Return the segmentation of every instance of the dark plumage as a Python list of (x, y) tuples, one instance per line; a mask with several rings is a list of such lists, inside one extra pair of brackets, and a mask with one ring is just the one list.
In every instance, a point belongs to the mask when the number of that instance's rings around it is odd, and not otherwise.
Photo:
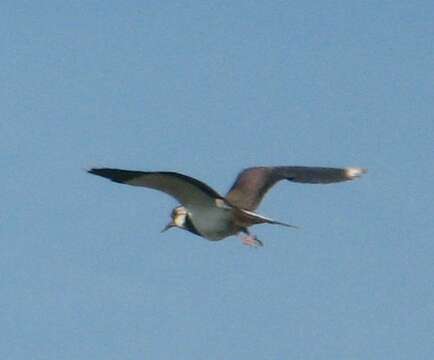
[(287, 180), (295, 182), (316, 184), (320, 183), (324, 184), (352, 180), (361, 176), (367, 170), (359, 168), (337, 168), (290, 166), (279, 166), (275, 167), (254, 167), (243, 170), (238, 176), (226, 196), (222, 196), (206, 184), (192, 177), (178, 173), (165, 171), (153, 172), (134, 171), (109, 168), (92, 168), (87, 172), (107, 178), (115, 182), (136, 186), (142, 186), (165, 192), (179, 201), (182, 204), (172, 211), (172, 222), (167, 225), (165, 229), (176, 227), (184, 229), (210, 240), (220, 240), (228, 236), (242, 232), (248, 235), (244, 239), (244, 243), (248, 245), (259, 246), (263, 244), (257, 238), (249, 234), (248, 227), (257, 224), (265, 223), (282, 225), (292, 227), (294, 226), (264, 217), (254, 212), (267, 192), (273, 185), (282, 180)]

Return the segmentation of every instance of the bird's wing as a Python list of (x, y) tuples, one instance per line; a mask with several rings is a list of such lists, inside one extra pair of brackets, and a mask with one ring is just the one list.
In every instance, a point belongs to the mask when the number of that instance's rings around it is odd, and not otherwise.
[(316, 184), (320, 183), (324, 184), (352, 180), (359, 177), (368, 170), (354, 167), (348, 168), (335, 168), (315, 167), (293, 166), (278, 166), (276, 167), (254, 167), (245, 169), (239, 174), (226, 197), (229, 203), (243, 209), (251, 210), (255, 210), (268, 190), (279, 181), (284, 179), (295, 182)]
[(87, 171), (95, 175), (101, 176), (116, 182), (136, 186), (140, 186), (150, 188), (164, 192), (172, 196), (185, 206), (197, 205), (202, 206), (216, 206), (216, 199), (222, 199), (222, 197), (214, 190), (204, 183), (194, 178), (174, 172), (151, 172), (135, 171), (106, 168), (93, 168)]

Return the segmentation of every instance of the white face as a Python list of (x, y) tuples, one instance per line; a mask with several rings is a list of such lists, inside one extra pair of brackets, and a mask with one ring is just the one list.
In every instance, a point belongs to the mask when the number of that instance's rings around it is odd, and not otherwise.
[(182, 206), (175, 208), (172, 213), (172, 218), (174, 225), (183, 228), (186, 220), (187, 214), (187, 210)]
[(173, 209), (171, 215), (171, 217), (172, 221), (168, 224), (166, 226), (162, 231), (163, 233), (171, 228), (177, 227), (180, 228), (185, 229), (185, 224), (187, 217), (187, 211), (183, 206), (179, 206), (179, 207)]

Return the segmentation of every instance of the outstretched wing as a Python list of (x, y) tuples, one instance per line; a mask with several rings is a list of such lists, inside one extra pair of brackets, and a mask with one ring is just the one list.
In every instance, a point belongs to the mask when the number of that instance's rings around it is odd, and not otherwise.
[(126, 184), (134, 186), (141, 186), (161, 191), (170, 195), (179, 201), (183, 205), (188, 207), (193, 205), (206, 206), (215, 206), (215, 199), (223, 199), (217, 192), (204, 183), (194, 178), (175, 172), (151, 172), (135, 171), (107, 168), (93, 168), (87, 171), (92, 174), (104, 177), (118, 183)]
[(315, 167), (293, 166), (278, 166), (276, 167), (254, 167), (243, 170), (238, 176), (228, 193), (226, 197), (229, 203), (238, 207), (249, 210), (255, 210), (268, 190), (279, 181), (284, 179), (295, 182), (317, 184), (321, 183), (324, 184), (352, 180), (359, 177), (368, 170), (360, 168), (337, 168)]

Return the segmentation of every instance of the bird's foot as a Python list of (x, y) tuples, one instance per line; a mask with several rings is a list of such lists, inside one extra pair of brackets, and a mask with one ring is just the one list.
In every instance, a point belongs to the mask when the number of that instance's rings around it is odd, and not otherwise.
[(263, 245), (263, 243), (254, 235), (247, 235), (242, 237), (242, 243), (247, 246), (256, 247), (262, 247)]

